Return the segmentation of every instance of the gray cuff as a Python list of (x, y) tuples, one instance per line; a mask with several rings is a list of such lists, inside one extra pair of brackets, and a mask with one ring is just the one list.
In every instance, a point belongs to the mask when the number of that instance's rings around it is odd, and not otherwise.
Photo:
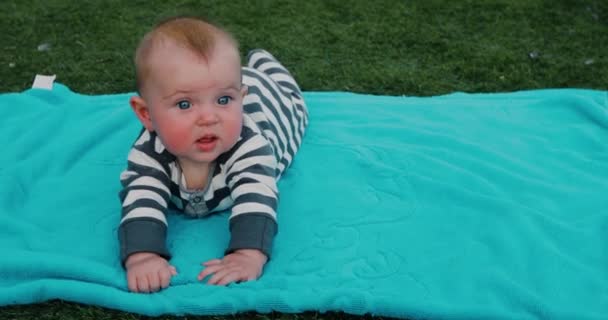
[(230, 219), (230, 226), (231, 237), (228, 249), (224, 252), (227, 254), (239, 249), (257, 249), (261, 251), (269, 258), (271, 254), (273, 239), (277, 232), (277, 224), (274, 219), (267, 215), (251, 214), (243, 214)]
[(166, 247), (166, 240), (167, 228), (165, 224), (157, 220), (149, 219), (135, 219), (137, 220), (127, 221), (121, 224), (118, 231), (118, 235), (120, 244), (120, 258), (123, 265), (130, 254), (141, 252), (150, 252), (155, 253), (168, 260), (172, 257)]

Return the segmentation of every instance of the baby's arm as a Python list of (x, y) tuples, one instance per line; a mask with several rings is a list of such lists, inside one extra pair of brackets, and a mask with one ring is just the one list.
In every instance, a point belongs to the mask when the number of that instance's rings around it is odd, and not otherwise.
[(121, 182), (124, 188), (120, 193), (122, 204), (122, 218), (118, 232), (120, 244), (120, 255), (127, 272), (127, 278), (130, 291), (145, 292), (156, 291), (168, 284), (167, 274), (175, 274), (175, 270), (167, 261), (171, 258), (165, 244), (167, 227), (165, 215), (170, 195), (169, 190), (170, 181), (162, 163), (162, 154), (157, 153), (154, 148), (155, 136), (144, 130), (134, 145), (128, 157), (128, 167), (121, 175)]
[(276, 183), (276, 159), (267, 141), (262, 136), (254, 136), (238, 148), (242, 149), (234, 155), (245, 155), (235, 159), (229, 159), (226, 164), (227, 168), (228, 185), (234, 202), (230, 219), (230, 225), (231, 239), (225, 255), (222, 259), (215, 259), (202, 264), (206, 267), (199, 275), (199, 281), (212, 274), (207, 283), (222, 285), (237, 281), (245, 281), (257, 279), (262, 273), (263, 268), (271, 253), (273, 240), (277, 231), (276, 214), (278, 199), (278, 191)]

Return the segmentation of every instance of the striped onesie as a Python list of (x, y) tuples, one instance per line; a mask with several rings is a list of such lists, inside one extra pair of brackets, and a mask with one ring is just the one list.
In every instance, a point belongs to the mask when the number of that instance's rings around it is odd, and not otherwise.
[(172, 257), (166, 245), (167, 223), (165, 216), (169, 208), (194, 217), (202, 217), (214, 212), (231, 209), (230, 224), (231, 237), (226, 253), (241, 249), (258, 249), (270, 256), (273, 240), (277, 230), (276, 211), (278, 200), (277, 181), (289, 166), (301, 144), (308, 121), (308, 112), (299, 87), (291, 75), (272, 55), (262, 50), (254, 50), (247, 56), (247, 66), (242, 68), (243, 84), (248, 86), (248, 92), (243, 101), (243, 125), (240, 138), (232, 148), (218, 157), (211, 170), (205, 190), (187, 190), (185, 179), (175, 156), (168, 152), (155, 133), (143, 129), (128, 155), (128, 166), (121, 174), (120, 178), (123, 188), (119, 194), (122, 205), (122, 217), (118, 232), (121, 260), (124, 264), (129, 255), (138, 252), (154, 252), (167, 259)]

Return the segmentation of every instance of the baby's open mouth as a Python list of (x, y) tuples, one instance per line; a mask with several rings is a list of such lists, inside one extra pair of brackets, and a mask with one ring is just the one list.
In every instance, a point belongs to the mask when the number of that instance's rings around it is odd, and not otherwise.
[(199, 150), (205, 152), (211, 152), (216, 147), (217, 143), (218, 137), (214, 135), (206, 135), (196, 140), (196, 144)]
[(209, 136), (205, 136), (197, 140), (197, 143), (208, 143), (213, 142), (218, 139), (216, 138), (218, 137), (211, 135), (207, 135)]

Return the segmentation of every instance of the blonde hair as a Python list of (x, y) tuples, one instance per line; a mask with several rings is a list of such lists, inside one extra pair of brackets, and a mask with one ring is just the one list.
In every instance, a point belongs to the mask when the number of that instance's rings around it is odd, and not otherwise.
[(202, 59), (207, 60), (212, 52), (218, 40), (228, 40), (238, 54), (238, 43), (230, 33), (220, 27), (200, 18), (179, 16), (169, 18), (160, 22), (149, 32), (143, 37), (139, 44), (135, 53), (136, 84), (137, 90), (141, 93), (143, 82), (150, 70), (148, 59), (155, 48), (162, 44), (165, 41), (171, 41), (179, 46), (182, 46), (199, 55)]

